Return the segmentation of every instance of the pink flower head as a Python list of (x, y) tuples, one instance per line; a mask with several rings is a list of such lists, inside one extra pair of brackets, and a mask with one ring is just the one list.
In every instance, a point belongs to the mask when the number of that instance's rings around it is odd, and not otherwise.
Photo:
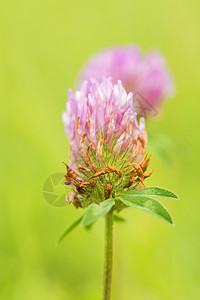
[[(132, 93), (127, 94), (120, 81), (117, 84), (113, 85), (110, 79), (104, 79), (100, 84), (97, 80), (85, 81), (82, 85), (81, 89), (74, 94), (70, 88), (68, 92), (68, 101), (66, 105), (66, 111), (64, 112), (62, 117), (66, 132), (69, 140), (71, 152), (71, 157), (74, 161), (74, 157), (81, 157), (83, 152), (91, 142), (93, 149), (94, 147), (101, 157), (101, 139), (107, 146), (109, 151), (112, 145), (112, 140), (114, 137), (116, 141), (114, 149), (117, 155), (126, 150), (129, 144), (133, 145), (133, 139), (137, 139), (140, 134), (146, 142), (146, 134), (144, 120), (142, 118), (138, 124), (133, 105), (133, 97)], [(141, 158), (140, 150), (137, 155)]]
[[(129, 167), (135, 166), (137, 170), (135, 172), (132, 179), (136, 176), (142, 182), (144, 178), (142, 172), (146, 170), (149, 162), (141, 161), (145, 153), (147, 136), (146, 135), (144, 119), (137, 120), (137, 115), (134, 110), (132, 93), (127, 94), (120, 80), (113, 86), (111, 79), (104, 79), (100, 84), (97, 80), (84, 81), (80, 89), (73, 94), (71, 88), (68, 93), (68, 101), (66, 105), (66, 109), (62, 117), (66, 133), (69, 140), (71, 153), (70, 158), (71, 166), (67, 165), (66, 184), (72, 184), (76, 194), (79, 193), (79, 198), (76, 197), (76, 206), (81, 196), (88, 200), (91, 195), (91, 188), (95, 190), (103, 188), (103, 193), (108, 183), (110, 188), (110, 181), (120, 180), (123, 187), (129, 185), (130, 175), (127, 177), (121, 176), (128, 171), (130, 173)], [(137, 168), (136, 165), (142, 163)]]
[(101, 81), (103, 77), (111, 77), (114, 83), (121, 79), (123, 85), (127, 92), (132, 92), (134, 95), (135, 109), (139, 115), (144, 117), (155, 114), (164, 100), (172, 95), (173, 89), (173, 82), (172, 77), (167, 67), (164, 57), (158, 52), (148, 52), (145, 57), (137, 46), (130, 45), (130, 46), (110, 48), (99, 53), (90, 59), (81, 72), (77, 85), (80, 87), (83, 81), (92, 78)]

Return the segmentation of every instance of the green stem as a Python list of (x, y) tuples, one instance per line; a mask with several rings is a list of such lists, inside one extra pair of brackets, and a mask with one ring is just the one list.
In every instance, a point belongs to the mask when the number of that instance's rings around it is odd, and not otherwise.
[(102, 299), (105, 300), (110, 300), (111, 298), (111, 292), (112, 274), (112, 270), (113, 250), (113, 210), (111, 209), (112, 210), (108, 212), (105, 217), (105, 244), (104, 261), (104, 265), (103, 284), (103, 295)]

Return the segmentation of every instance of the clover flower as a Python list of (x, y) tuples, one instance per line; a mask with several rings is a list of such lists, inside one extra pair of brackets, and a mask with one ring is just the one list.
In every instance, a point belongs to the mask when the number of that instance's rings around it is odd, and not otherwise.
[(98, 204), (103, 201), (111, 197), (115, 197), (124, 189), (140, 187), (144, 187), (144, 180), (152, 174), (152, 172), (145, 173), (150, 161), (150, 156), (145, 156), (147, 137), (145, 129), (145, 123), (142, 117), (138, 122), (137, 115), (134, 109), (133, 102), (133, 94), (126, 92), (120, 80), (113, 85), (111, 79), (103, 79), (102, 83), (96, 80), (84, 81), (80, 89), (73, 94), (71, 88), (68, 92), (68, 101), (66, 105), (66, 110), (62, 116), (63, 121), (70, 146), (70, 165), (66, 164), (67, 169), (66, 180), (65, 184), (72, 185), (73, 192), (66, 197), (69, 203), (73, 202), (76, 207), (86, 207), (93, 202)]
[(138, 110), (133, 93), (138, 90), (143, 93), (143, 109), (147, 104), (144, 94), (151, 102), (150, 106), (156, 105), (169, 94), (172, 86), (172, 81), (163, 59), (159, 54), (148, 54), (144, 58), (138, 49), (132, 46), (123, 48), (107, 50), (93, 58), (83, 71), (79, 81), (79, 89), (73, 94), (72, 90), (68, 90), (68, 100), (65, 111), (62, 116), (63, 122), (70, 146), (70, 164), (65, 163), (67, 170), (65, 177), (65, 184), (72, 186), (72, 191), (66, 198), (67, 203), (73, 203), (76, 208), (85, 208), (83, 215), (67, 228), (59, 238), (59, 243), (75, 228), (80, 224), (85, 228), (90, 228), (100, 217), (105, 216), (105, 241), (103, 283), (102, 300), (111, 300), (112, 267), (113, 257), (113, 221), (125, 221), (119, 214), (124, 208), (134, 207), (156, 216), (172, 224), (172, 219), (168, 211), (159, 200), (163, 198), (168, 199), (179, 199), (173, 192), (160, 187), (145, 187), (144, 180), (150, 176), (153, 171), (147, 172), (151, 157), (146, 153), (147, 136), (145, 128), (145, 121), (142, 116), (147, 117)]
[(80, 87), (83, 81), (92, 78), (101, 81), (103, 77), (111, 77), (114, 83), (121, 79), (123, 85), (127, 92), (131, 92), (135, 95), (134, 99), (135, 103), (135, 111), (141, 116), (147, 117), (151, 115), (155, 115), (160, 108), (163, 101), (171, 96), (174, 90), (174, 86), (171, 74), (167, 67), (164, 57), (158, 51), (150, 51), (145, 56), (141, 53), (140, 49), (133, 45), (111, 48), (98, 53), (89, 60), (81, 71), (77, 84), (78, 88)]

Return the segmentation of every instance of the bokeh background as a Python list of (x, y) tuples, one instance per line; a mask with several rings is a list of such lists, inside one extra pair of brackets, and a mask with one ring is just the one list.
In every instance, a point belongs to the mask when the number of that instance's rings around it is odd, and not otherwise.
[(78, 227), (60, 246), (55, 247), (55, 241), (67, 226), (83, 213), (73, 207), (55, 208), (49, 205), (42, 197), (42, 184), (48, 176), (57, 172), (64, 172), (64, 167), (60, 162), (68, 160), (69, 149), (61, 120), (61, 114), (64, 109), (67, 98), (67, 88), (73, 87), (81, 66), (90, 55), (108, 46), (132, 43), (139, 44), (144, 51), (154, 48), (159, 49), (167, 59), (174, 76), (176, 84), (176, 93), (173, 99), (165, 105), (162, 115), (155, 121), (149, 121), (147, 125), (149, 132), (149, 149), (153, 154), (151, 166), (155, 171), (148, 184), (166, 187), (176, 192), (180, 196), (181, 201), (168, 200), (165, 204), (170, 210), (176, 225), (171, 226), (155, 217), (135, 209), (126, 210), (122, 214), (127, 220), (126, 224), (115, 224), (115, 236), (113, 290), (112, 300), (195, 300), (200, 299), (200, 229), (199, 168), (199, 144), (200, 74), (199, 68), (200, 38), (200, 5), (198, 0), (164, 1), (153, 0), (149, 1), (113, 0), (92, 1), (36, 0), (0, 0), (0, 28), (1, 42), (0, 53), (1, 145), (0, 149), (1, 171), (0, 232), (0, 299), (27, 300), (37, 299), (84, 300), (101, 300), (101, 285), (103, 261), (103, 238), (104, 226), (103, 219), (96, 224), (90, 233)]

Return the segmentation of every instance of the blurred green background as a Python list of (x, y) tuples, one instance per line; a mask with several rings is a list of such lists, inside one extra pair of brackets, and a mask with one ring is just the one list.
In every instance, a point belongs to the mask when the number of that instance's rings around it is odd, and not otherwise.
[[(73, 87), (79, 71), (86, 59), (95, 52), (109, 46), (133, 43), (139, 44), (144, 51), (153, 48), (159, 49), (167, 59), (174, 76), (177, 88), (175, 97), (165, 105), (162, 116), (147, 125), (150, 131), (149, 147), (153, 154), (151, 166), (155, 171), (148, 184), (166, 187), (176, 192), (182, 200), (164, 202), (172, 213), (176, 226), (171, 226), (155, 217), (135, 209), (130, 209), (122, 213), (128, 224), (115, 224), (115, 236), (113, 290), (113, 300), (196, 300), (200, 298), (200, 200), (197, 192), (199, 181), (199, 131), (200, 87), (199, 80), (200, 26), (199, 1), (161, 1), (155, 0), (149, 1), (108, 1), (20, 0), (16, 1), (0, 0), (0, 26), (1, 44), (0, 51), (1, 145), (0, 150), (1, 170), (0, 233), (0, 299), (96, 300), (101, 298), (101, 285), (103, 261), (103, 238), (104, 226), (103, 219), (96, 224), (90, 233), (78, 228), (58, 247), (54, 246), (56, 239), (68, 225), (83, 212), (71, 206), (66, 208), (55, 208), (47, 204), (42, 197), (42, 185), (46, 178), (53, 173), (65, 171), (61, 161), (67, 161), (69, 150), (61, 119), (67, 97), (67, 88)], [(168, 156), (167, 160), (163, 160), (161, 153)], [(170, 137), (168, 142), (160, 134)]]

